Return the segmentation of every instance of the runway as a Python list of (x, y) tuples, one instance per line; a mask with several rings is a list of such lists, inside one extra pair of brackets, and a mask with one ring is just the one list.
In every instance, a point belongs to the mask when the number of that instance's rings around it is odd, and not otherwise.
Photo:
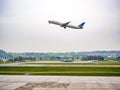
[(60, 65), (56, 65), (55, 63), (51, 64), (47, 63), (41, 64), (33, 64), (19, 63), (10, 63), (8, 64), (0, 64), (0, 67), (12, 66), (10, 67), (15, 66), (19, 66), (17, 67), (22, 66), (26, 66), (30, 67), (31, 66), (36, 67), (49, 66), (53, 67), (56, 66), (69, 67), (69, 66), (72, 67), (94, 67), (92, 66), (97, 67), (120, 67), (120, 65), (66, 65), (68, 64), (65, 65), (61, 63)]
[(0, 90), (120, 90), (120, 77), (103, 77), (87, 76), (36, 76), (20, 75), (0, 75)]

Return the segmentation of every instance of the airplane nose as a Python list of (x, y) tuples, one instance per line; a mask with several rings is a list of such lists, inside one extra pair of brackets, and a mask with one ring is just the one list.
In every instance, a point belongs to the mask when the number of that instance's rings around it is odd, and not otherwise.
[(50, 24), (50, 21), (47, 22)]

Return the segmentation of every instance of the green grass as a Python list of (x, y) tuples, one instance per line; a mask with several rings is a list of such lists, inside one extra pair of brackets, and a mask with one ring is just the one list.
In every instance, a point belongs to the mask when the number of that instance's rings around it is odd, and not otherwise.
[[(46, 66), (0, 66), (0, 74), (3, 75), (26, 75), (27, 71), (30, 75), (51, 75), (68, 76), (120, 76), (120, 62), (113, 62), (103, 61), (91, 62), (89, 63), (85, 61), (75, 62), (58, 62), (54, 61), (54, 62), (47, 61), (41, 62), (43, 61), (39, 62), (41, 61), (37, 62), (28, 62), (20, 63), (25, 65), (27, 64), (31, 64), (35, 65), (39, 64), (43, 64)], [(63, 66), (58, 66), (61, 65)], [(68, 65), (67, 67), (65, 66)], [(57, 66), (54, 66), (55, 65)]]
[(59, 66), (53, 67), (46, 66), (42, 67), (24, 67), (26, 66), (20, 67), (16, 66), (10, 67), (6, 66), (8, 67), (0, 67), (0, 71), (23, 71), (27, 72), (25, 71), (32, 72), (80, 72), (78, 71), (82, 72), (80, 71), (84, 72), (82, 71), (87, 72), (91, 71), (98, 72), (120, 72), (120, 67), (63, 67)]
[(54, 62), (56, 61), (52, 62), (48, 61), (49, 62), (45, 61), (47, 62), (41, 62), (43, 61), (39, 62), (41, 61), (37, 62), (26, 62), (22, 64), (43, 64), (56, 65), (120, 65), (120, 62), (112, 62), (108, 61), (110, 62), (106, 61), (102, 61), (92, 62), (89, 63), (86, 61), (72, 62), (56, 62), (58, 61)]
[(16, 74), (20, 75), (21, 74), (26, 74), (24, 73), (28, 72), (32, 75), (62, 75), (77, 76), (120, 76), (120, 67), (69, 67), (71, 66), (67, 67), (58, 66), (52, 67), (47, 66), (41, 67), (34, 67), (30, 66), (32, 67), (28, 67), (22, 66), (23, 67), (15, 66), (11, 66), (13, 67), (7, 66), (8, 67), (3, 66), (5, 67), (0, 67), (0, 74), (14, 74), (12, 75)]

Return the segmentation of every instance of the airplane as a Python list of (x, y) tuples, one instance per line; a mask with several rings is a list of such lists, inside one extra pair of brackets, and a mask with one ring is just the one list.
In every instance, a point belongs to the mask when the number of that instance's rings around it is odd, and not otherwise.
[(56, 21), (50, 20), (48, 21), (50, 25), (51, 23), (57, 25), (61, 25), (59, 26), (64, 27), (65, 30), (67, 28), (65, 27), (76, 29), (83, 29), (83, 25), (84, 27), (85, 22), (84, 22), (77, 26), (71, 25), (69, 25), (70, 21), (65, 23), (63, 23)]

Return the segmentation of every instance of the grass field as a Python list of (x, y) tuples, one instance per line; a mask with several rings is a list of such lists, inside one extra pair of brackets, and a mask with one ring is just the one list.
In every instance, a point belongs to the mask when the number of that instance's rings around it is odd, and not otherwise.
[(80, 76), (78, 75), (82, 76), (80, 75), (91, 76), (120, 76), (120, 67), (60, 67), (62, 66), (58, 67), (60, 66), (52, 67), (45, 67), (47, 66), (43, 67), (26, 67), (24, 66), (20, 67), (16, 66), (10, 67), (6, 66), (8, 67), (0, 67), (0, 74), (16, 74), (20, 75), (18, 74), (23, 74), (23, 75), (27, 73), (31, 74), (32, 75), (69, 75), (74, 76), (72, 75)]
[[(39, 63), (33, 62), (26, 62), (28, 63), (22, 63), (24, 64), (24, 66), (0, 66), (0, 74), (5, 75), (5, 74), (10, 75), (51, 75), (68, 76), (120, 76), (120, 65), (119, 67), (120, 63), (118, 62), (119, 63), (115, 62), (94, 62), (90, 63), (84, 62), (82, 63), (78, 62), (80, 63), (72, 62), (60, 62), (62, 63), (56, 62), (37, 62)], [(33, 65), (40, 64), (45, 64), (45, 66), (36, 66), (38, 67), (34, 66), (25, 66), (25, 65), (26, 64), (26, 65), (31, 64), (35, 64)], [(84, 67), (82, 66), (76, 66), (79, 65), (85, 65)], [(64, 65), (70, 65), (66, 67)], [(97, 64), (98, 66), (97, 68), (96, 66)], [(111, 66), (115, 65), (114, 66), (114, 67)], [(101, 66), (103, 67), (98, 67), (100, 66)], [(63, 66), (58, 66), (61, 65)], [(90, 67), (88, 66), (91, 65)], [(104, 66), (105, 64), (105, 68)], [(57, 66), (54, 66), (55, 65)], [(107, 66), (109, 67), (106, 67)]]
[(90, 62), (84, 61), (72, 62), (68, 62), (54, 61), (39, 61), (35, 62), (26, 62), (22, 64), (43, 64), (56, 65), (120, 65), (120, 62), (112, 62), (104, 61)]

